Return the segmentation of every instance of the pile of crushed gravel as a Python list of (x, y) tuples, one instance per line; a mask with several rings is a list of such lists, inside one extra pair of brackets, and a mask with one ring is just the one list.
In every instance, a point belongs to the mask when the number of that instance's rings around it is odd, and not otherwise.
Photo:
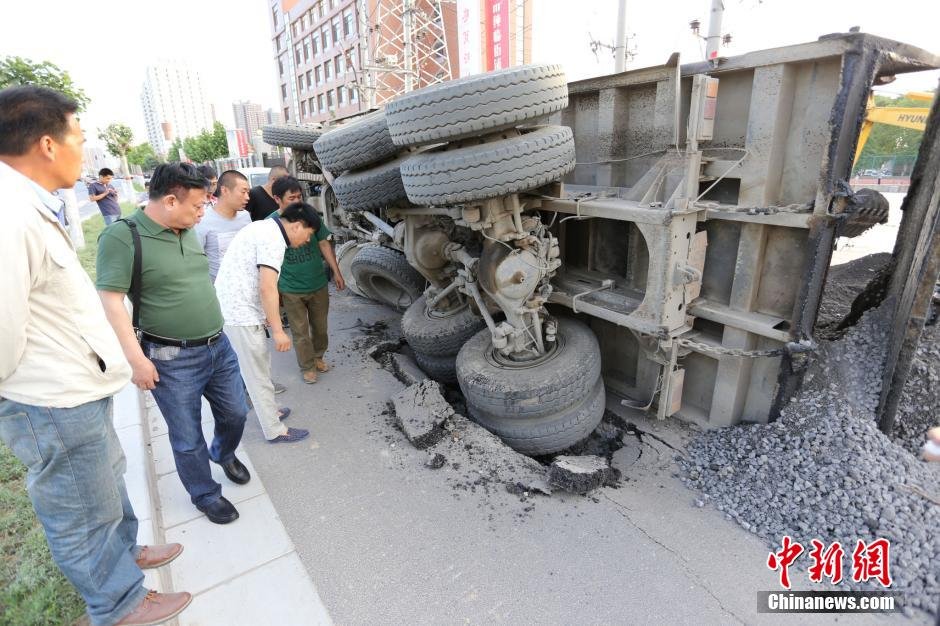
[[(699, 507), (709, 503), (745, 528), (766, 540), (776, 550), (785, 534), (809, 548), (811, 539), (818, 538), (826, 544), (839, 540), (846, 551), (844, 570), (848, 575), (839, 588), (874, 589), (877, 583), (860, 584), (851, 582), (851, 555), (857, 540), (890, 539), (892, 590), (902, 593), (906, 613), (914, 607), (934, 613), (940, 585), (940, 506), (928, 499), (940, 497), (940, 465), (924, 463), (878, 430), (873, 419), (880, 389), (879, 366), (883, 359), (881, 311), (871, 311), (839, 341), (822, 343), (818, 359), (810, 368), (802, 388), (774, 424), (746, 425), (705, 432), (691, 441), (680, 464), (685, 484), (703, 493), (695, 502)], [(905, 395), (913, 405), (923, 401), (916, 391)], [(918, 407), (936, 416), (937, 404)], [(808, 554), (797, 563), (805, 570)], [(925, 350), (935, 353), (935, 344)]]
[[(900, 398), (892, 439), (914, 454), (919, 456), (925, 440), (924, 433), (929, 429), (940, 424), (940, 323), (925, 328), (912, 362), (911, 371)], [(940, 571), (940, 563), (936, 567)]]

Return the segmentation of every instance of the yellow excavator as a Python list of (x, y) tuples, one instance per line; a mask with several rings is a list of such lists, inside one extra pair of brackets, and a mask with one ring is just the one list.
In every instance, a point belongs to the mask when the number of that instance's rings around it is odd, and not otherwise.
[[(869, 96), (865, 119), (863, 122), (853, 163), (857, 163), (874, 125), (880, 123), (910, 129), (923, 131), (926, 125), (926, 121), (929, 114), (929, 106), (921, 107), (903, 107), (875, 106), (873, 96)], [(931, 103), (934, 97), (934, 93), (928, 92), (909, 92), (904, 94), (904, 98)]]

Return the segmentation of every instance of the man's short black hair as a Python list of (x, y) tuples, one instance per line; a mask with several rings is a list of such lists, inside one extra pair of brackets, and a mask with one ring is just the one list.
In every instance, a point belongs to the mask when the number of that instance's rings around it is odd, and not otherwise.
[(274, 181), (272, 185), (272, 195), (277, 198), (283, 198), (287, 193), (294, 192), (303, 192), (300, 181), (295, 177), (287, 175), (279, 178)]
[(218, 177), (218, 186), (220, 190), (223, 186), (231, 191), (238, 180), (242, 180), (248, 182), (248, 178), (243, 174), (236, 170), (227, 170)]
[(218, 177), (217, 171), (210, 165), (201, 165), (196, 167), (201, 175), (202, 175), (208, 180), (217, 179)]
[(158, 165), (155, 169), (151, 177), (148, 197), (153, 201), (169, 195), (180, 195), (182, 191), (197, 189), (207, 190), (210, 182), (199, 172), (197, 167), (188, 163), (172, 162)]
[(295, 202), (284, 208), (281, 212), (281, 220), (291, 223), (299, 221), (310, 227), (316, 232), (320, 229), (321, 221), (320, 217), (314, 207), (307, 203), (303, 202)]
[(0, 90), (0, 155), (19, 156), (26, 154), (41, 137), (48, 135), (60, 142), (68, 130), (68, 116), (77, 112), (79, 106), (74, 100), (55, 90), (33, 85), (15, 86)]
[(114, 177), (114, 172), (109, 168), (103, 168), (99, 170), (98, 175), (100, 177), (110, 176)]

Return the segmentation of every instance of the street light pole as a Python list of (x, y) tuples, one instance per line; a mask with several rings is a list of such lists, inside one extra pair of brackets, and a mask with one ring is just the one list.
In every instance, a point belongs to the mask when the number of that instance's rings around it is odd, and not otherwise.
[(717, 63), (718, 53), (721, 42), (721, 27), (724, 8), (723, 4), (723, 0), (712, 0), (708, 34), (706, 40), (706, 60), (714, 64)]
[(614, 51), (615, 55), (615, 72), (619, 73), (625, 71), (626, 67), (627, 51), (627, 0), (619, 0), (617, 27), (617, 32)]

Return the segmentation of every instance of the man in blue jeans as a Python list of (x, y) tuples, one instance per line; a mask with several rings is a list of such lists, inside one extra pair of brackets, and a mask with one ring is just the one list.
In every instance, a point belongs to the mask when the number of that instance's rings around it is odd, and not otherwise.
[[(208, 181), (191, 164), (169, 163), (156, 167), (150, 182), (148, 205), (127, 218), (106, 228), (100, 236), (97, 257), (97, 287), (108, 319), (133, 370), (132, 380), (140, 389), (151, 390), (165, 420), (178, 474), (194, 505), (214, 523), (227, 524), (239, 518), (236, 508), (221, 494), (221, 485), (212, 478), (209, 461), (220, 464), (229, 480), (240, 485), (251, 480), (247, 468), (234, 456), (241, 439), (248, 409), (236, 355), (222, 331), (223, 318), (209, 275), (208, 261), (193, 227), (203, 215)], [(139, 292), (139, 328), (135, 329), (124, 305), (124, 296), (131, 291), (135, 253), (132, 224), (140, 238), (141, 266)], [(214, 439), (208, 448), (201, 427), (201, 397), (208, 399), (215, 422)]]
[(89, 200), (96, 202), (101, 213), (106, 227), (121, 217), (121, 209), (118, 200), (118, 194), (115, 188), (110, 184), (114, 177), (113, 171), (108, 168), (102, 168), (98, 174), (98, 180), (88, 185)]
[(86, 601), (90, 622), (96, 626), (157, 624), (176, 616), (192, 601), (189, 593), (161, 594), (144, 589), (141, 569), (165, 565), (181, 553), (181, 545), (139, 546), (136, 541), (138, 524), (122, 478), (127, 464), (112, 423), (112, 395), (127, 384), (131, 371), (104, 316), (89, 277), (82, 268), (68, 235), (57, 219), (63, 205), (50, 191), (71, 185), (80, 172), (84, 139), (76, 114), (77, 104), (58, 92), (41, 87), (23, 86), (0, 90), (0, 196), (5, 200), (0, 216), (0, 255), (4, 268), (0, 280), (0, 438), (27, 467), (27, 489), (57, 565)]

